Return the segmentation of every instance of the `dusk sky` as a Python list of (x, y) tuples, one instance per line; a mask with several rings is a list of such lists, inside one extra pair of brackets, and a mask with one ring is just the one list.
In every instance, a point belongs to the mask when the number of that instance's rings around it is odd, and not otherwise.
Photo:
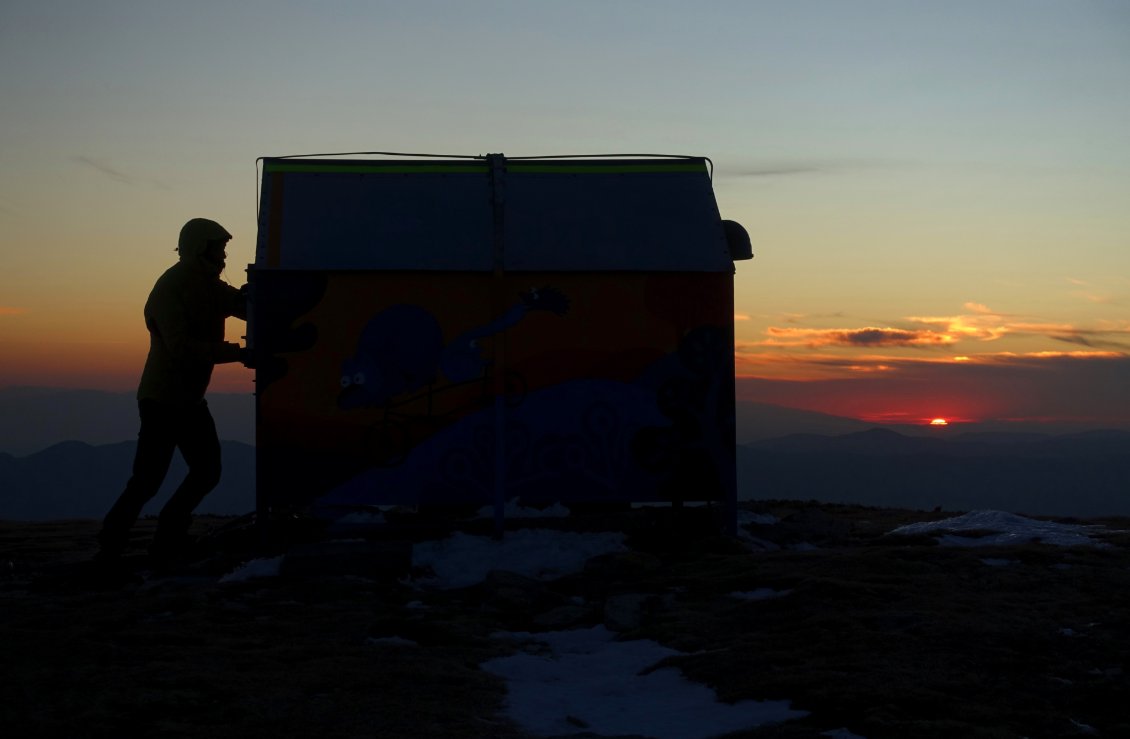
[[(127, 390), (135, 388), (149, 343), (140, 311), (155, 278), (174, 261), (177, 231), (189, 217), (213, 217), (233, 232), (226, 278), (238, 287), (256, 246), (256, 157), (375, 150), (469, 155), (664, 153), (710, 156), (721, 213), (749, 230), (756, 258), (737, 267), (735, 308), (739, 397), (878, 421), (1072, 420), (1097, 426), (1130, 426), (1130, 4), (1122, 0), (887, 0), (463, 2), (218, 2), (3, 0), (0, 14), (0, 387), (28, 385)], [(217, 372), (212, 389), (251, 392), (251, 371), (228, 365)], [(238, 340), (243, 323), (231, 320), (228, 338)]]

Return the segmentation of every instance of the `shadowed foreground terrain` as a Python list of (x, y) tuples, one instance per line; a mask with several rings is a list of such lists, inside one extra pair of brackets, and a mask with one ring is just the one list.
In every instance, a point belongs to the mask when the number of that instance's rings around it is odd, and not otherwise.
[[(138, 577), (109, 582), (90, 571), (95, 522), (0, 523), (0, 632), (5, 654), (0, 671), (0, 724), (8, 736), (118, 736), (126, 727), (143, 736), (195, 737), (524, 737), (504, 713), (505, 682), (478, 665), (517, 650), (513, 642), (491, 638), (495, 632), (560, 630), (606, 623), (624, 638), (648, 638), (686, 653), (666, 660), (688, 678), (713, 687), (722, 701), (785, 699), (808, 717), (729, 736), (804, 737), (842, 728), (864, 737), (1130, 736), (1128, 657), (1130, 653), (1130, 539), (1130, 520), (1107, 519), (1101, 547), (1066, 547), (1032, 543), (1011, 546), (945, 547), (929, 536), (890, 536), (886, 533), (905, 523), (943, 518), (943, 514), (789, 502), (761, 502), (747, 507), (742, 541), (715, 536), (708, 509), (647, 510), (525, 525), (617, 529), (627, 533), (628, 550), (590, 559), (583, 572), (548, 581), (496, 572), (477, 585), (457, 590), (418, 590), (406, 570), (411, 540), (426, 535), (417, 523), (368, 544), (352, 542), (349, 557), (323, 545), (297, 544), (311, 534), (288, 532), (290, 556), (277, 577), (221, 582), (221, 575), (253, 556), (250, 532), (231, 519), (200, 519), (211, 558), (170, 574), (152, 574), (136, 554)], [(137, 527), (138, 553), (152, 533), (152, 520)], [(734, 594), (759, 592), (776, 597), (745, 599)], [(578, 720), (576, 736), (595, 736)]]

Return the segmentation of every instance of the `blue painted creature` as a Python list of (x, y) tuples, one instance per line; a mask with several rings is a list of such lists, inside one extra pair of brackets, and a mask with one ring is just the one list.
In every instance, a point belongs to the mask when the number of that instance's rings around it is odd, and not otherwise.
[(443, 347), (442, 331), (437, 320), (430, 312), (417, 306), (401, 304), (392, 306), (376, 314), (363, 329), (354, 356), (344, 360), (340, 379), (342, 390), (338, 400), (339, 407), (345, 409), (386, 405), (396, 396), (421, 389), (436, 381), (438, 364)]
[(481, 355), (479, 340), (502, 332), (518, 324), (532, 311), (546, 311), (561, 315), (567, 312), (569, 301), (559, 290), (547, 287), (528, 290), (519, 296), (519, 301), (498, 318), (484, 325), (473, 328), (459, 335), (445, 346), (439, 322), (430, 312), (419, 306), (403, 304), (394, 305), (374, 315), (363, 329), (354, 356), (343, 361), (340, 381), (342, 390), (337, 403), (343, 409), (386, 406), (397, 396), (422, 389), (436, 382), (441, 372), (450, 383), (470, 382), (481, 377), (490, 362)]
[(521, 294), (519, 302), (510, 307), (502, 316), (487, 324), (474, 328), (459, 335), (446, 346), (441, 357), (441, 369), (448, 380), (455, 383), (468, 381), (480, 377), (489, 363), (481, 354), (478, 344), (479, 340), (502, 332), (518, 324), (531, 312), (541, 310), (563, 315), (567, 312), (569, 304), (568, 298), (558, 290), (549, 287), (531, 289)]

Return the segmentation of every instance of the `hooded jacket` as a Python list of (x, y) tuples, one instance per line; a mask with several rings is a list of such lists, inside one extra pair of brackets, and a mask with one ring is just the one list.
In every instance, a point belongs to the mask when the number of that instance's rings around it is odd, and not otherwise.
[(192, 405), (203, 400), (215, 364), (240, 361), (239, 344), (224, 342), (225, 320), (230, 315), (246, 320), (246, 302), (243, 293), (220, 279), (216, 265), (206, 262), (205, 256), (209, 241), (230, 239), (231, 235), (216, 222), (205, 219), (192, 219), (182, 228), (178, 248), (180, 259), (157, 280), (145, 304), (144, 317), (150, 336), (150, 347), (138, 390), (138, 400), (153, 400), (176, 405)]

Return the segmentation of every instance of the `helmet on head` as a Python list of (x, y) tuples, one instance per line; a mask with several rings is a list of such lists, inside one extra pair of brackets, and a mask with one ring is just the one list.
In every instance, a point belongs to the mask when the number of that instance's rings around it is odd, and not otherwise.
[(210, 242), (226, 242), (232, 238), (231, 234), (218, 223), (209, 219), (199, 218), (194, 218), (185, 223), (180, 232), (177, 250), (182, 261), (198, 259), (205, 254)]

